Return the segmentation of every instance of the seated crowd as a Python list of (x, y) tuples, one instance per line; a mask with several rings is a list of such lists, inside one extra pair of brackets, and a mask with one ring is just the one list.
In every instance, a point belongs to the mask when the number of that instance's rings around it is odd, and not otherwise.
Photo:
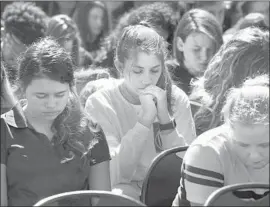
[[(116, 24), (109, 25), (110, 16), (109, 3), (97, 1), (93, 2), (78, 2), (69, 14), (62, 13), (58, 3), (59, 14), (52, 14), (38, 3), (20, 2), (11, 2), (4, 7), (1, 20), (1, 206), (32, 206), (41, 199), (60, 193), (81, 190), (100, 190), (128, 196), (138, 201), (142, 200), (142, 187), (152, 162), (161, 152), (180, 146), (189, 146), (185, 154), (177, 154), (183, 160), (178, 188), (175, 192), (175, 199), (171, 201), (171, 206), (202, 206), (213, 192), (225, 186), (242, 183), (262, 183), (269, 184), (269, 2), (244, 2), (227, 5), (222, 2), (178, 2), (176, 11), (176, 2), (149, 2), (138, 6), (135, 2), (131, 2), (132, 8), (115, 20)], [(96, 204), (87, 199), (70, 199), (58, 205), (77, 206)], [(269, 191), (252, 191), (256, 198), (261, 198), (269, 193)]]

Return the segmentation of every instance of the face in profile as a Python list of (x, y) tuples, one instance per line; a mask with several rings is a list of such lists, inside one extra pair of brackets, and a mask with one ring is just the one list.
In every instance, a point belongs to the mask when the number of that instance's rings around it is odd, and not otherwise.
[(34, 79), (27, 87), (25, 91), (25, 96), (27, 100), (27, 111), (32, 117), (41, 118), (48, 120), (54, 120), (65, 108), (68, 102), (69, 95), (70, 91), (68, 83), (63, 83), (46, 78), (40, 78), (38, 79)]
[(187, 68), (188, 68), (189, 72), (195, 76), (201, 76), (204, 72), (205, 71), (210, 60), (213, 56), (215, 52), (215, 46), (213, 40), (207, 35), (203, 33), (199, 32), (194, 32), (189, 35), (184, 42), (182, 41), (180, 37), (178, 37), (177, 44), (177, 49), (182, 52), (183, 52), (184, 63)]
[(269, 126), (263, 125), (259, 125), (247, 126), (240, 124), (235, 124), (232, 127), (232, 144), (235, 152), (241, 160), (248, 168), (255, 169), (261, 169), (269, 163)]
[(126, 61), (124, 67), (124, 75), (125, 81), (131, 92), (135, 93), (133, 94), (138, 94), (139, 90), (142, 90), (151, 85), (156, 85), (161, 75), (162, 71), (162, 67), (160, 58), (155, 54), (151, 53), (147, 53), (140, 51), (138, 51), (127, 60)]
[(104, 10), (102, 8), (96, 7), (94, 7), (89, 11), (88, 16), (88, 22), (89, 32), (90, 30), (92, 34), (96, 36), (100, 35), (103, 29), (104, 25), (103, 20), (104, 22)]

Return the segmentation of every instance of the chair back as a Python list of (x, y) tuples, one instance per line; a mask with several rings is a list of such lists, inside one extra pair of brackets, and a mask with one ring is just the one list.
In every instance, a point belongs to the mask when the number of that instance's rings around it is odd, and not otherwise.
[[(269, 184), (255, 183), (246, 183), (242, 184), (236, 184), (223, 187), (213, 192), (208, 198), (204, 205), (205, 206), (269, 206)], [(253, 190), (255, 190), (256, 189), (260, 189), (264, 190), (265, 193), (261, 195), (256, 194)]]
[(163, 151), (154, 159), (149, 169), (145, 179), (143, 183), (141, 201), (148, 206), (171, 206), (177, 192), (178, 187), (180, 182), (181, 172), (182, 158), (176, 155), (176, 154), (187, 151), (188, 145), (183, 147), (177, 147)]
[[(111, 192), (107, 191), (98, 191), (86, 190), (83, 190), (79, 191), (74, 191), (57, 194), (43, 199), (36, 203), (34, 206), (145, 206), (144, 204), (128, 196), (115, 194)], [(97, 204), (91, 204), (94, 202), (90, 202), (93, 201)], [(96, 199), (97, 200), (92, 200), (92, 199)]]

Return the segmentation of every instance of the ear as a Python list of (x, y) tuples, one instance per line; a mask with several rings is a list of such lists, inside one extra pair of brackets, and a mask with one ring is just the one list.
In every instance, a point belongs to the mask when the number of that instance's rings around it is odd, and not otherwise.
[(177, 37), (176, 44), (176, 46), (179, 51), (183, 51), (184, 42), (183, 41), (180, 37)]

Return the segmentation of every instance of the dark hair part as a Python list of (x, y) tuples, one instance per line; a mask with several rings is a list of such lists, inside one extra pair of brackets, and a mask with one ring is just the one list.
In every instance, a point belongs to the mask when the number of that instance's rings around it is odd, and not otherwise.
[(40, 38), (45, 36), (47, 16), (40, 8), (29, 2), (15, 2), (6, 6), (4, 11), (2, 15), (2, 18), (4, 22), (4, 26), (7, 33), (10, 33), (17, 37), (23, 44), (29, 45), (36, 41)]
[(199, 9), (193, 9), (185, 13), (179, 22), (176, 30), (174, 36), (173, 50), (174, 56), (180, 64), (183, 62), (183, 57), (184, 59), (183, 53), (182, 51), (178, 51), (177, 46), (177, 38), (179, 37), (181, 38), (183, 42), (185, 42), (187, 37), (192, 33), (195, 32), (201, 32), (205, 34), (212, 39), (212, 40), (215, 44), (215, 51), (219, 51), (218, 50), (223, 43), (222, 33), (222, 29), (220, 25), (214, 16), (210, 13), (206, 11)]
[(37, 78), (48, 78), (63, 83), (68, 83), (70, 87), (70, 96), (67, 105), (63, 111), (54, 121), (52, 125), (52, 130), (58, 135), (55, 141), (56, 144), (59, 144), (71, 146), (75, 151), (84, 154), (86, 154), (88, 150), (80, 139), (81, 135), (88, 127), (89, 121), (82, 108), (76, 91), (74, 73), (73, 71), (74, 67), (71, 56), (55, 41), (51, 38), (47, 37), (31, 45), (22, 57), (19, 63), (19, 69), (18, 84), (24, 91), (32, 81)]

